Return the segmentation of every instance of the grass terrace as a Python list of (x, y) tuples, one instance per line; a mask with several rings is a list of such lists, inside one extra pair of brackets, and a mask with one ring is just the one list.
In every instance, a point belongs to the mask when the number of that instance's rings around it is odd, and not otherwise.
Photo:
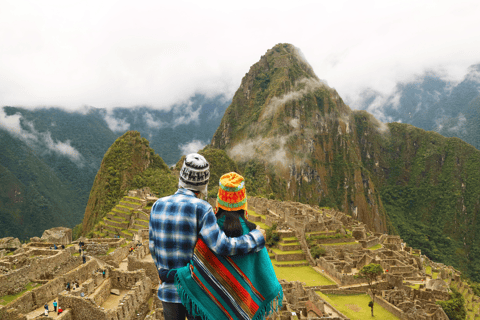
[[(370, 296), (365, 294), (357, 295), (344, 295), (324, 294), (319, 291), (315, 292), (320, 296), (326, 301), (336, 308), (346, 316), (352, 320), (357, 320), (372, 319), (370, 307), (367, 306), (370, 301)], [(378, 304), (374, 304), (374, 319), (379, 319), (400, 320), (395, 316), (386, 310)]]
[(287, 281), (299, 281), (304, 282), (308, 286), (316, 286), (331, 285), (335, 285), (336, 283), (319, 273), (309, 266), (297, 267), (277, 267), (274, 265), (273, 267), (277, 277), (277, 279), (283, 279)]
[(296, 260), (294, 261), (273, 261), (272, 263), (275, 265), (290, 265), (301, 264), (308, 263), (308, 261), (306, 260)]
[(290, 254), (301, 254), (304, 252), (301, 250), (283, 251), (279, 249), (273, 248), (272, 247), (272, 251), (277, 254), (281, 255)]
[(252, 210), (248, 210), (247, 208), (248, 215), (251, 215), (257, 217), (261, 217), (265, 219), (265, 215), (258, 214), (254, 211)]
[(20, 292), (14, 295), (7, 295), (0, 297), (0, 305), (5, 305), (18, 298), (24, 294), (26, 292), (31, 291), (31, 290), (40, 286), (42, 285), (40, 284), (35, 284), (31, 282), (29, 282), (24, 289)]
[(373, 250), (377, 250), (383, 247), (382, 246), (381, 244), (377, 244), (377, 245), (370, 247), (369, 247), (366, 249)]

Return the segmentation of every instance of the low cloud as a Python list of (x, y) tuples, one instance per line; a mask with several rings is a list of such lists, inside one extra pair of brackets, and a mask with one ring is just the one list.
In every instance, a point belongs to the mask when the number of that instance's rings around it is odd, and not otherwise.
[(161, 120), (155, 120), (152, 115), (148, 112), (145, 112), (144, 116), (144, 120), (145, 120), (147, 126), (152, 129), (159, 129), (165, 126), (165, 122), (164, 124)]
[(125, 119), (121, 119), (115, 118), (112, 111), (106, 111), (104, 115), (104, 119), (106, 122), (109, 128), (114, 132), (122, 132), (126, 131), (130, 128), (130, 124), (128, 123), (127, 123)]
[(467, 133), (466, 130), (465, 126), (467, 121), (466, 117), (461, 113), (459, 113), (457, 117), (457, 121), (455, 125), (449, 128), (448, 127), (448, 131), (457, 133)]
[(198, 140), (193, 140), (189, 142), (188, 143), (179, 145), (178, 147), (181, 151), (183, 156), (191, 153), (195, 153), (204, 148), (208, 143), (209, 142), (206, 142)]
[(237, 144), (231, 149), (227, 151), (228, 156), (238, 161), (247, 161), (255, 158), (275, 164), (281, 163), (282, 165), (287, 166), (288, 159), (285, 147), (289, 135), (284, 136), (279, 136), (267, 138), (249, 139)]
[[(7, 116), (3, 109), (0, 109), (0, 129), (6, 130), (15, 137), (23, 141), (31, 147), (36, 149), (40, 148), (44, 151), (49, 152), (53, 152), (68, 158), (80, 167), (83, 167), (83, 158), (80, 153), (75, 148), (71, 146), (71, 140), (66, 140), (65, 142), (59, 141), (55, 141), (52, 137), (50, 131), (42, 132), (38, 132), (35, 128), (33, 123), (22, 119), (22, 115), (17, 113), (9, 116)], [(26, 128), (25, 130), (22, 124), (23, 124)]]
[(311, 78), (305, 78), (298, 81), (295, 85), (296, 88), (301, 87), (303, 88), (288, 93), (279, 98), (274, 96), (269, 102), (267, 106), (265, 107), (260, 120), (273, 116), (279, 108), (285, 105), (289, 101), (301, 99), (304, 95), (317, 89), (321, 87), (326, 87), (325, 83), (319, 80)]
[(181, 108), (177, 109), (180, 111), (174, 112), (178, 114), (181, 112), (182, 115), (180, 115), (176, 118), (175, 119), (173, 123), (173, 128), (180, 125), (186, 125), (191, 123), (192, 122), (199, 124), (199, 118), (202, 107), (201, 106), (195, 110), (194, 111), (190, 102), (185, 108), (179, 109)]

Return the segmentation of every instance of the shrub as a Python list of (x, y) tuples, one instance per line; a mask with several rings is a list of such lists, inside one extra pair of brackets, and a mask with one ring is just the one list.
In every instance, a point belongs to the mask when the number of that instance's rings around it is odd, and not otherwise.
[(310, 251), (311, 254), (314, 259), (316, 259), (320, 257), (320, 256), (324, 256), (326, 255), (326, 251), (324, 247), (318, 246), (313, 246)]

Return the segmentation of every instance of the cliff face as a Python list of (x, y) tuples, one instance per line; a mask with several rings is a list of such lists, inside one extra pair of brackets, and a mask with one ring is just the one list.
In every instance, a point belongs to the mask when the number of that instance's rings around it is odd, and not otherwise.
[(131, 188), (136, 188), (145, 186), (154, 176), (151, 169), (156, 169), (165, 172), (169, 171), (168, 167), (160, 157), (149, 147), (149, 143), (145, 138), (141, 138), (139, 133), (135, 131), (129, 131), (117, 139), (107, 151), (103, 159), (99, 170), (95, 178), (85, 212), (82, 228), (82, 234), (87, 234), (98, 221), (106, 215), (116, 204), (121, 197)]
[(385, 211), (369, 171), (365, 169), (361, 161), (361, 149), (358, 143), (355, 125), (350, 108), (344, 103), (336, 91), (321, 82), (296, 48), (288, 44), (279, 44), (269, 50), (245, 75), (212, 140), (212, 147), (224, 149), (230, 157), (236, 161), (246, 178), (250, 194), (274, 195), (279, 199), (300, 201), (305, 203), (336, 207), (366, 223), (373, 230), (380, 232), (387, 231)]
[(357, 129), (357, 135), (361, 150), (362, 163), (372, 174), (374, 183), (379, 191), (390, 221), (390, 231), (401, 235), (408, 244), (422, 249), (422, 253), (434, 260), (443, 262), (459, 268), (476, 281), (480, 279), (479, 258), (480, 239), (478, 235), (480, 230), (479, 216), (480, 212), (480, 152), (472, 146), (457, 138), (446, 138), (435, 132), (428, 132), (407, 124), (391, 123), (380, 132), (374, 128), (375, 119), (364, 111), (356, 112), (354, 117)]

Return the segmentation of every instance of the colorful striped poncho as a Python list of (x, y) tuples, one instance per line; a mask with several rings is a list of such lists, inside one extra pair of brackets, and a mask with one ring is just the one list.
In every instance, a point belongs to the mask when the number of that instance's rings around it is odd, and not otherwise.
[[(258, 320), (263, 319), (281, 306), (283, 298), (283, 291), (277, 279), (266, 248), (258, 252), (245, 255), (228, 257), (215, 255), (199, 237), (195, 248), (193, 258), (190, 264), (183, 268), (178, 269), (175, 278), (175, 284), (182, 301), (190, 314), (200, 316), (205, 320), (212, 320), (227, 319)], [(249, 231), (243, 220), (240, 218), (245, 235)], [(223, 220), (218, 222), (221, 228)]]

